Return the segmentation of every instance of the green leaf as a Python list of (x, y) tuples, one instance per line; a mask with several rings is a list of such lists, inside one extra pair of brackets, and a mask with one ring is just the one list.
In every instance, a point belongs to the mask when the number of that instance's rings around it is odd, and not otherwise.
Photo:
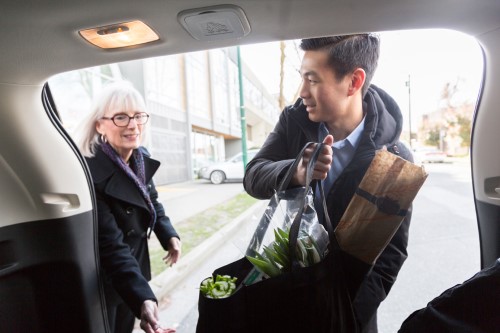
[(246, 256), (249, 261), (258, 269), (262, 272), (270, 277), (274, 277), (280, 275), (281, 273), (279, 269), (270, 262), (268, 261), (262, 260), (248, 256)]

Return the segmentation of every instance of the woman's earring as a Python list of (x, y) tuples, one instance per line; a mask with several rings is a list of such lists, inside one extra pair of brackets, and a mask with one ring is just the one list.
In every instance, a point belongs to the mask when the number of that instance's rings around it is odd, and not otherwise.
[(101, 134), (101, 138), (100, 136), (101, 140), (101, 142), (106, 143), (107, 143), (107, 140), (104, 134)]

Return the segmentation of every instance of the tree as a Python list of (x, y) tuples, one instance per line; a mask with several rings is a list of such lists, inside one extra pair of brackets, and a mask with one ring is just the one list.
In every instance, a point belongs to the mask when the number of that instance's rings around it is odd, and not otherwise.
[(429, 130), (425, 143), (426, 145), (438, 147), (440, 142), (440, 128), (437, 126)]
[(441, 94), (440, 105), (440, 109), (427, 117), (430, 121), (426, 124), (425, 137), (426, 137), (425, 144), (435, 146), (445, 150), (449, 155), (462, 154), (469, 149), (463, 149), (470, 147), (471, 122), (474, 106), (471, 102), (461, 98), (461, 87), (464, 80), (458, 77), (456, 80), (448, 82), (444, 85)]
[(459, 136), (462, 140), (462, 147), (470, 147), (471, 141), (471, 119), (468, 117), (463, 116), (459, 115), (458, 117), (457, 115), (457, 122), (460, 128), (459, 132)]

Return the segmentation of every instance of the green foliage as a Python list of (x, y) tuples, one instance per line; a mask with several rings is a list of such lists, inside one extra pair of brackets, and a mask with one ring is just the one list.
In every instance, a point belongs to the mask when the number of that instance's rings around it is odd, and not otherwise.
[(206, 297), (216, 299), (225, 298), (231, 296), (235, 292), (236, 288), (236, 284), (237, 278), (226, 275), (217, 275), (215, 280), (211, 277), (208, 278), (202, 281), (200, 288), (201, 293)]
[(425, 141), (425, 144), (429, 146), (431, 146), (438, 147), (440, 142), (440, 129), (436, 126), (428, 132), (428, 135)]
[(462, 146), (465, 147), (470, 147), (471, 141), (471, 121), (472, 120), (467, 117), (461, 116), (457, 116), (457, 122), (460, 126), (459, 135), (462, 140)]
[[(247, 255), (246, 258), (261, 272), (270, 277), (275, 277), (285, 272), (289, 272), (291, 269), (292, 258), (291, 258), (289, 238), (289, 231), (277, 227), (274, 231), (275, 240), (267, 246), (263, 246), (263, 254), (255, 253), (254, 256)], [(296, 250), (297, 261), (301, 267), (307, 267), (315, 264), (321, 261), (321, 256), (319, 252), (318, 246), (312, 237), (307, 235), (297, 239)]]

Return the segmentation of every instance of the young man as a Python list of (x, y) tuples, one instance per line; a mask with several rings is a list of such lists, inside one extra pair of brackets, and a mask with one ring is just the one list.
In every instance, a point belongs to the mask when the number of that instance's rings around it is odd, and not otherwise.
[[(379, 38), (371, 34), (317, 38), (302, 40), (300, 48), (305, 51), (300, 71), (303, 80), (299, 98), (295, 104), (284, 109), (276, 126), (257, 155), (247, 166), (244, 181), (245, 190), (252, 196), (262, 199), (270, 198), (301, 149), (308, 142), (322, 142), (326, 144), (316, 164), (313, 177), (324, 182), (328, 213), (334, 226), (338, 223), (377, 150), (386, 149), (408, 160), (413, 161), (410, 150), (399, 141), (402, 125), (402, 115), (396, 103), (386, 92), (370, 83), (375, 71), (379, 55)], [(388, 294), (407, 255), (406, 251), (411, 213), (410, 209), (402, 224), (362, 284), (354, 302), (354, 310), (362, 332), (377, 332), (377, 308)], [(291, 186), (305, 184), (305, 167), (313, 149), (306, 150), (302, 163), (293, 177)]]

